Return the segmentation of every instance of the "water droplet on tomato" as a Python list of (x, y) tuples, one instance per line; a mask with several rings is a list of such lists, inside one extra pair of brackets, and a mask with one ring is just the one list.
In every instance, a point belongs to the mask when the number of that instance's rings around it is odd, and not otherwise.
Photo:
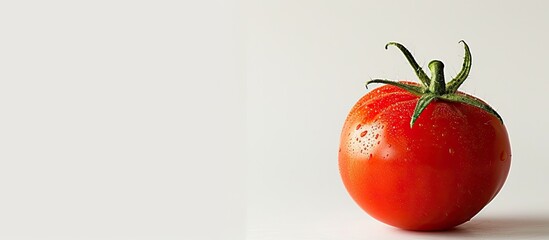
[(368, 132), (367, 130), (362, 132), (361, 131), (360, 137), (364, 137)]
[(448, 149), (448, 150), (450, 154), (454, 154), (455, 151), (451, 148)]

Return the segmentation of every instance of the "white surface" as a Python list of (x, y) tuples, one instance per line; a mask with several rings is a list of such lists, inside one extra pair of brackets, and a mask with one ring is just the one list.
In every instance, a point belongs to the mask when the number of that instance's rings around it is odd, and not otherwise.
[[(402, 1), (397, 2), (377, 1), (248, 1), (247, 64), (247, 87), (248, 185), (247, 240), (284, 239), (431, 239), (445, 237), (453, 238), (508, 239), (549, 239), (549, 193), (545, 183), (549, 182), (549, 162), (545, 151), (549, 137), (549, 115), (543, 106), (548, 103), (547, 63), (549, 35), (544, 30), (549, 20), (546, 10), (549, 5), (543, 1), (504, 2), (500, 1)], [(344, 189), (338, 173), (337, 153), (340, 130), (351, 106), (367, 91), (362, 84), (370, 78), (408, 79), (417, 81), (411, 68), (397, 49), (384, 50), (384, 44), (390, 41), (399, 41), (410, 49), (420, 64), (424, 65), (434, 58), (445, 62), (447, 79), (453, 76), (460, 70), (463, 54), (461, 39), (467, 40), (473, 55), (473, 69), (462, 89), (486, 100), (503, 116), (510, 135), (513, 153), (511, 172), (503, 189), (493, 202), (470, 222), (451, 232), (423, 233), (399, 231), (374, 220), (356, 206)]]
[(318, 239), (322, 240), (343, 239), (355, 240), (372, 239), (499, 239), (546, 239), (549, 234), (549, 215), (541, 213), (523, 213), (509, 214), (490, 212), (481, 215), (451, 231), (431, 232), (414, 232), (397, 229), (377, 222), (356, 208), (354, 214), (351, 210), (328, 214), (326, 210), (310, 209), (306, 213), (293, 211), (278, 215), (270, 213), (269, 217), (248, 225), (247, 239), (263, 239), (274, 240), (278, 239), (291, 240), (308, 240)]

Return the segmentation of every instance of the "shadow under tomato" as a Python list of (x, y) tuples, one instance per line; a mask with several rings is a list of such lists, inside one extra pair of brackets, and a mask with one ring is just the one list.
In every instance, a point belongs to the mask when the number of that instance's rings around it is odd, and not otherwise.
[(549, 239), (549, 216), (503, 216), (505, 217), (492, 218), (484, 217), (474, 218), (469, 222), (448, 231), (430, 232), (408, 232), (413, 235), (424, 236), (454, 236), (462, 238), (498, 238), (519, 239), (538, 238)]

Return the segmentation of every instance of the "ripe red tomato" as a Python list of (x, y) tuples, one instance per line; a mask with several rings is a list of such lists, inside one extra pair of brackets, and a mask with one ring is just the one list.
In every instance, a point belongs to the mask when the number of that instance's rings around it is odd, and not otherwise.
[[(467, 76), (470, 68), (471, 59), (468, 47), (464, 42), (466, 50), (466, 58), (462, 72), (446, 86), (440, 87), (445, 89), (438, 92), (432, 84), (445, 84), (441, 78), (442, 64), (438, 61), (430, 65), (432, 72), (431, 78), (426, 77), (420, 68), (414, 68), (424, 85), (407, 82), (390, 82), (386, 80), (372, 80), (371, 83), (380, 82), (390, 84), (378, 88), (368, 93), (355, 104), (344, 123), (340, 141), (339, 158), (340, 173), (346, 188), (353, 199), (369, 214), (380, 221), (399, 228), (411, 230), (441, 230), (448, 229), (468, 221), (493, 199), (503, 186), (510, 168), (511, 156), (511, 148), (506, 129), (501, 119), (493, 109), (479, 99), (456, 90)], [(400, 48), (405, 54), (412, 65), (417, 64), (402, 45), (395, 43), (389, 43)]]

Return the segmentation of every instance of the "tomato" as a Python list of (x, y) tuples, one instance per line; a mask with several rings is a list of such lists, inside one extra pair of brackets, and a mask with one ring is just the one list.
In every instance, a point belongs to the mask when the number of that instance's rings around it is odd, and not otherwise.
[(398, 43), (389, 43), (400, 48), (404, 53), (423, 83), (397, 82), (385, 80), (372, 80), (368, 83), (384, 83), (388, 84), (371, 91), (361, 98), (352, 108), (344, 124), (340, 139), (339, 158), (339, 169), (344, 184), (350, 195), (358, 205), (373, 217), (389, 225), (408, 230), (443, 230), (452, 228), (469, 220), (488, 204), (501, 189), (509, 172), (511, 161), (511, 148), (507, 131), (500, 117), (488, 104), (473, 96), (457, 91), (457, 89), (467, 76), (471, 65), (471, 59), (468, 46), (464, 43), (466, 51), (465, 63), (462, 71), (452, 82), (445, 84), (442, 74), (443, 63), (435, 60), (429, 64), (432, 73), (430, 79), (425, 75), (406, 49)]

